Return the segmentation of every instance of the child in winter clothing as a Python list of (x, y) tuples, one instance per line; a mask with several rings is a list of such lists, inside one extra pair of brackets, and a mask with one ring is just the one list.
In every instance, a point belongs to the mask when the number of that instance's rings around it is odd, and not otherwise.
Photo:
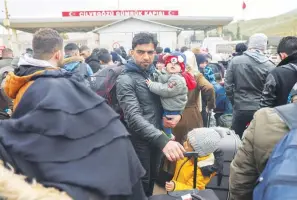
[[(197, 152), (199, 156), (198, 158), (197, 181), (197, 189), (204, 190), (206, 186), (211, 180), (215, 175), (223, 170), (223, 164), (224, 160), (222, 151), (218, 149), (218, 144), (223, 137), (223, 132), (218, 129), (220, 128), (197, 128), (188, 133), (188, 138), (186, 142), (184, 142), (184, 147), (187, 152)], [(171, 191), (186, 190), (193, 189), (193, 172), (194, 166), (193, 159), (184, 158), (183, 160), (177, 161), (174, 176), (172, 181), (166, 183), (166, 189), (169, 193)]]
[[(174, 54), (170, 54), (165, 57), (165, 63), (166, 69), (161, 71), (157, 70), (158, 82), (152, 82), (151, 80), (147, 80), (147, 84), (151, 92), (155, 93), (161, 97), (161, 101), (164, 111), (163, 116), (166, 117), (172, 115), (179, 115), (183, 111), (185, 107), (187, 102), (187, 98), (188, 88), (192, 90), (193, 84), (196, 88), (196, 83), (193, 76), (194, 82), (188, 82), (191, 78), (189, 74), (184, 74), (185, 70), (185, 60), (179, 52)], [(164, 128), (163, 130), (169, 138), (173, 138), (172, 132), (171, 128)]]

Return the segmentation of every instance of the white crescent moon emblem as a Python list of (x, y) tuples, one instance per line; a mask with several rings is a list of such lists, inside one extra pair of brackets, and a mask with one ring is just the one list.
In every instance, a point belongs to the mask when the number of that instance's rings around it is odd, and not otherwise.
[(172, 15), (176, 15), (176, 11), (170, 11), (169, 14)]

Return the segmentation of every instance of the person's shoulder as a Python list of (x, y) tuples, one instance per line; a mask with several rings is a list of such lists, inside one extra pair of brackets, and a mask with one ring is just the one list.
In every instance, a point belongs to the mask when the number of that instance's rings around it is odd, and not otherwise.
[(257, 121), (255, 122), (260, 122), (268, 126), (272, 124), (279, 123), (284, 123), (277, 112), (274, 108), (262, 108), (255, 113), (254, 118)]
[(243, 62), (241, 61), (248, 59), (248, 56), (244, 54), (240, 55), (234, 57), (230, 60), (230, 64), (238, 64)]
[(133, 73), (125, 71), (124, 71), (118, 76), (117, 81), (117, 83), (120, 84), (124, 85), (126, 84), (130, 85), (128, 84), (132, 85), (134, 81), (133, 80)]

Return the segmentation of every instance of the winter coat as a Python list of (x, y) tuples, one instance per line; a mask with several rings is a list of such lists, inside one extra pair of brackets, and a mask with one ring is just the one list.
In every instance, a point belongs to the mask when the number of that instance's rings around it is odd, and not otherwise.
[[(30, 178), (35, 178), (46, 187), (53, 187), (65, 192), (74, 199), (92, 199), (97, 200), (102, 199), (106, 196), (120, 196), (125, 199), (145, 199), (143, 190), (140, 183), (140, 179), (145, 173), (129, 139), (129, 135), (116, 113), (106, 104), (105, 100), (83, 85), (77, 77), (65, 70), (53, 67), (45, 61), (32, 60), (35, 65), (20, 66), (16, 74), (10, 73), (7, 77), (4, 88), (7, 95), (14, 100), (15, 106), (11, 119), (2, 121), (0, 125), (1, 153), (1, 159), (5, 155), (9, 155), (14, 158), (13, 168)], [(4, 148), (8, 154), (3, 153)], [(105, 159), (109, 157), (114, 159)]]
[(187, 133), (195, 128), (199, 128), (203, 127), (203, 122), (202, 117), (200, 111), (201, 108), (200, 95), (204, 96), (207, 100), (207, 105), (209, 109), (213, 109), (215, 106), (215, 95), (214, 88), (205, 78), (202, 73), (198, 73), (195, 77), (197, 84), (197, 85), (196, 89), (189, 91), (188, 92), (188, 101), (182, 115), (182, 119), (181, 120), (173, 130), (173, 134), (175, 135), (177, 141), (181, 143), (185, 140)]
[[(264, 169), (272, 151), (277, 143), (283, 138), (283, 136), (289, 132), (289, 129), (274, 108), (263, 108), (255, 113), (254, 118), (248, 128), (244, 133), (243, 141), (234, 159), (231, 164), (230, 169), (230, 190), (231, 200), (252, 200), (253, 190), (261, 173), (262, 173)], [(287, 106), (295, 106), (292, 110), (293, 115), (297, 113), (297, 105), (295, 104), (284, 105)], [(296, 116), (295, 119), (297, 120)]]
[(274, 107), (284, 105), (288, 103), (288, 99), (290, 92), (294, 85), (297, 81), (297, 53), (295, 53), (286, 58), (279, 63), (278, 67), (277, 67), (271, 71), (266, 80), (266, 81), (262, 95), (260, 105), (261, 108), (266, 107)]
[(138, 67), (133, 61), (129, 61), (125, 66), (124, 72), (118, 77), (116, 85), (116, 89), (117, 97), (119, 104), (122, 109), (124, 114), (124, 118), (129, 132), (134, 141), (141, 140), (153, 145), (161, 149), (163, 149), (170, 139), (164, 134), (160, 131), (162, 128), (161, 123), (163, 111), (159, 96), (151, 92), (150, 91), (146, 83), (146, 79), (151, 78), (149, 79), (154, 80), (153, 77), (154, 67), (152, 66), (147, 72)]
[(63, 68), (68, 71), (71, 72), (75, 73), (73, 74), (78, 74), (85, 78), (89, 77), (89, 76), (93, 75), (93, 72), (89, 65), (84, 62), (84, 58), (79, 56), (75, 56), (73, 57), (66, 57), (63, 61)]
[[(198, 165), (196, 182), (197, 184), (196, 188), (200, 190), (204, 190), (207, 185), (216, 174), (219, 170), (222, 170), (224, 160), (222, 151), (218, 150), (216, 152), (204, 157), (199, 157), (198, 160)], [(192, 159), (185, 158), (182, 160), (177, 161), (174, 176), (172, 180), (175, 184), (175, 186), (174, 191), (185, 190), (189, 190), (193, 189), (193, 181), (194, 173), (193, 175), (194, 164)]]
[(101, 69), (100, 61), (97, 55), (96, 54), (92, 54), (92, 55), (87, 58), (86, 58), (85, 62), (90, 66), (93, 72), (94, 73), (95, 73)]
[(11, 66), (12, 60), (14, 59), (10, 58), (5, 58), (1, 60), (0, 61), (0, 68), (8, 66)]
[(233, 110), (258, 110), (262, 93), (266, 79), (269, 73), (274, 69), (274, 65), (265, 55), (258, 51), (247, 51), (241, 56), (234, 57), (231, 61), (229, 66), (227, 72), (225, 79), (225, 86), (227, 95), (229, 99), (234, 107)]
[(171, 111), (183, 111), (187, 102), (187, 96), (188, 90), (185, 79), (181, 74), (169, 74), (166, 72), (163, 73), (159, 72), (160, 73), (156, 73), (158, 77), (158, 82), (151, 82), (148, 86), (150, 91), (160, 96), (162, 105), (164, 110)]

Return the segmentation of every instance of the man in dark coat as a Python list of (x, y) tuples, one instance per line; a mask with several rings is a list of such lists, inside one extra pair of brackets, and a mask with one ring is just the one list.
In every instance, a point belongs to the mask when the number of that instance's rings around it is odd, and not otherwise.
[(1, 159), (11, 164), (17, 172), (37, 181), (48, 187), (54, 187), (66, 192), (75, 200), (98, 200), (105, 199), (112, 200), (117, 199), (131, 200), (146, 199), (143, 190), (140, 179), (145, 173), (128, 137), (128, 133), (115, 112), (108, 106), (104, 100), (82, 84), (80, 78), (65, 70), (60, 68), (63, 58), (63, 40), (57, 32), (51, 29), (41, 29), (33, 36), (33, 47), (34, 53), (33, 58), (26, 56), (21, 66), (12, 73), (8, 74), (4, 88), (7, 95), (14, 100), (14, 111), (11, 120), (2, 121), (0, 125), (0, 155)]
[(264, 89), (262, 94), (260, 106), (261, 108), (266, 107), (274, 107), (284, 105), (290, 102), (290, 92), (297, 81), (297, 37), (290, 36), (282, 39), (279, 44), (277, 51), (282, 60), (276, 68), (268, 75)]
[(244, 131), (253, 118), (254, 113), (259, 109), (260, 101), (265, 82), (268, 75), (274, 68), (275, 66), (264, 54), (267, 48), (268, 39), (266, 35), (262, 34), (255, 34), (249, 38), (248, 50), (242, 54), (244, 55), (234, 57), (231, 61), (228, 68), (225, 79), (225, 83), (226, 93), (233, 106), (233, 120), (232, 127), (235, 132), (241, 137), (242, 137)]
[[(142, 164), (146, 171), (146, 175), (143, 177), (142, 181), (145, 192), (147, 196), (151, 196), (153, 192), (154, 184), (161, 158), (161, 150), (170, 161), (175, 161), (183, 158), (183, 154), (184, 148), (178, 142), (172, 141), (161, 131), (162, 127), (161, 124), (163, 111), (160, 100), (160, 97), (150, 92), (146, 84), (148, 78), (153, 79), (153, 73), (155, 69), (153, 63), (155, 53), (155, 49), (158, 43), (152, 34), (148, 33), (139, 33), (133, 38), (132, 45), (133, 50), (131, 51), (133, 59), (126, 64), (124, 71), (118, 78), (116, 86), (117, 94), (117, 98), (124, 113), (124, 117), (128, 130), (131, 135), (131, 139), (137, 154)], [(174, 128), (181, 118), (178, 114), (177, 116), (166, 116), (172, 120), (168, 120), (165, 116), (164, 121), (164, 126), (170, 128)]]

